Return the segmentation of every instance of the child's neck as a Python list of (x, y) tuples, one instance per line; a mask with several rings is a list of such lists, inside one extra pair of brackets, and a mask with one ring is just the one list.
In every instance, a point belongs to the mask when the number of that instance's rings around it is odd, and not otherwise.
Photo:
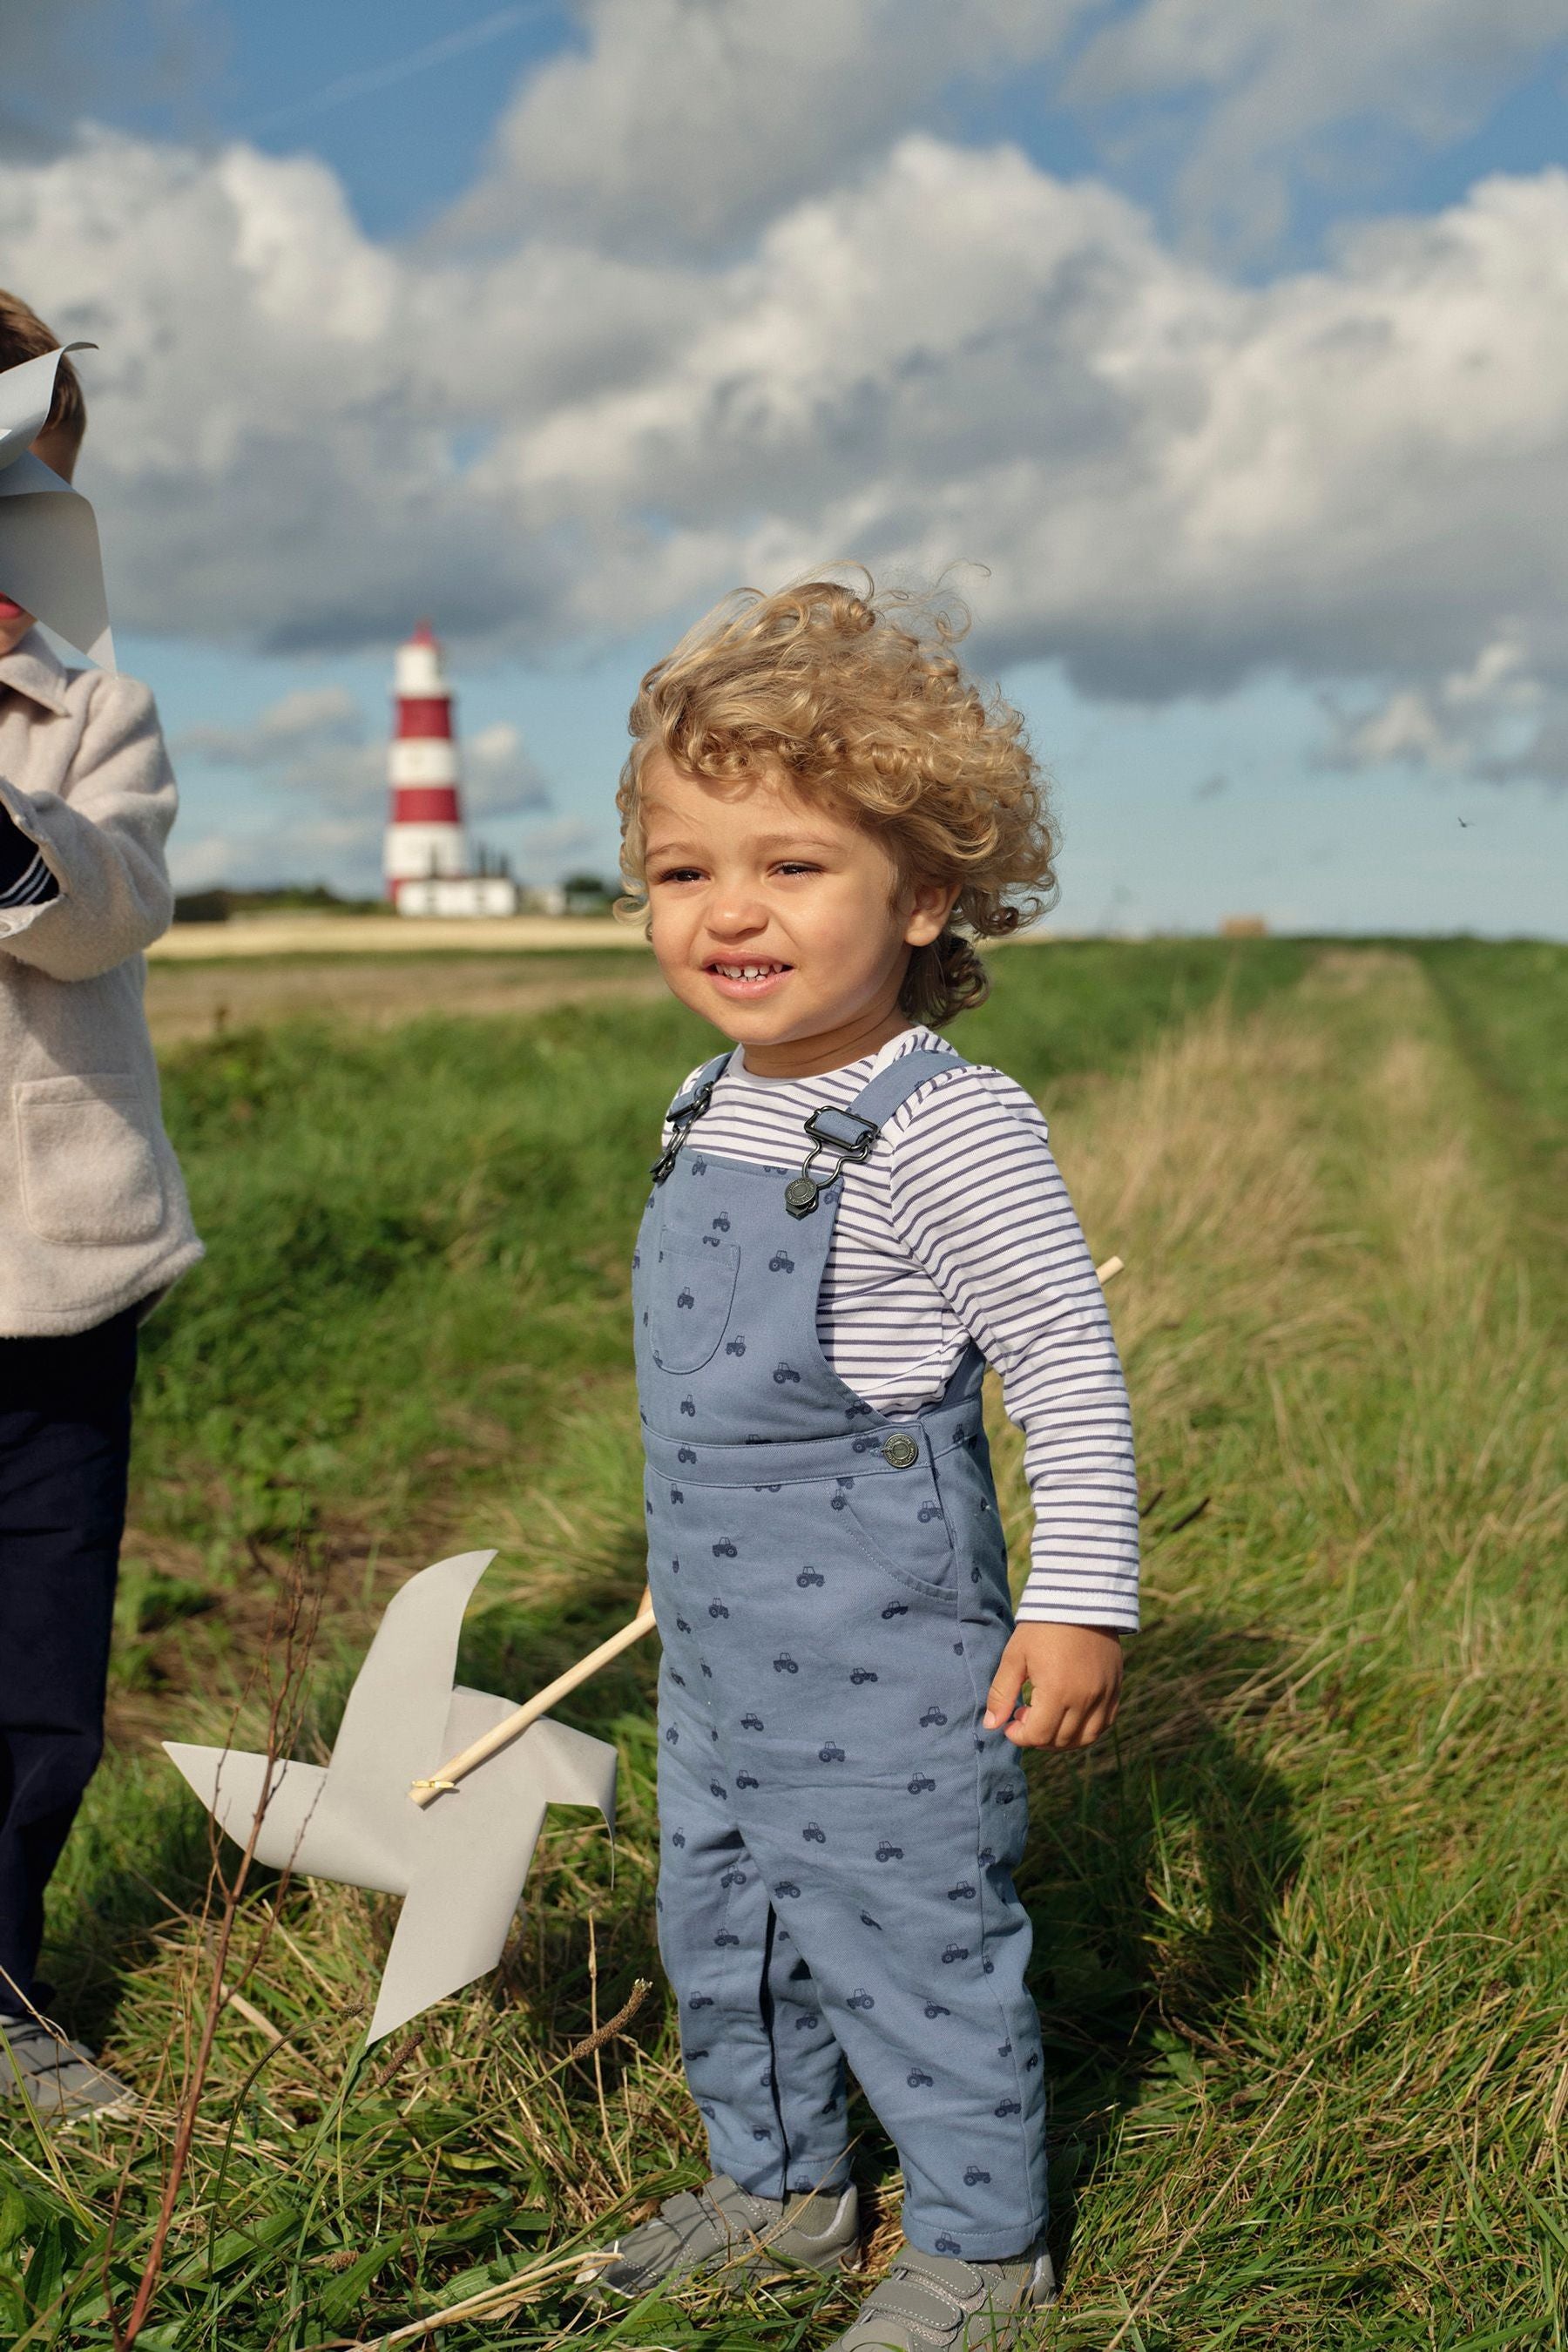
[(758, 1044), (741, 1040), (747, 1071), (763, 1078), (800, 1078), (824, 1075), (872, 1054), (912, 1025), (907, 1015), (896, 1008), (870, 1007), (839, 1025), (806, 1037)]

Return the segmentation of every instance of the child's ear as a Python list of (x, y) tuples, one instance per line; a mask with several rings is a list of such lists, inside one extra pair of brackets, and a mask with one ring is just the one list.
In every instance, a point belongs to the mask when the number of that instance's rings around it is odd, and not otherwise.
[(960, 884), (917, 879), (909, 889), (909, 908), (904, 933), (905, 943), (917, 948), (931, 944), (941, 936), (952, 912), (960, 889)]

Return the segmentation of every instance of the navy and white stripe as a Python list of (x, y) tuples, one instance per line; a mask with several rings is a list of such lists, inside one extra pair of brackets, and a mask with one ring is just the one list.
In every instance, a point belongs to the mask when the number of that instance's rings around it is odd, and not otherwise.
[[(1124, 1380), (1093, 1262), (1050, 1149), (1045, 1118), (1025, 1090), (996, 1069), (974, 1064), (938, 1075), (890, 1117), (867, 1165), (849, 1168), (819, 1301), (818, 1335), (832, 1370), (856, 1392), (885, 1412), (910, 1412), (940, 1395), (971, 1338), (1001, 1377), (1005, 1408), (1026, 1434), (1026, 1468), (1036, 1508), (1030, 1572), (1017, 1612), (1025, 1619), (1133, 1628), (1137, 1625), (1138, 1512), (1131, 1421)], [(791, 1081), (756, 1077), (738, 1053), (716, 1087), (700, 1132), (702, 1150), (744, 1161), (794, 1169), (804, 1155), (803, 1122), (816, 1107), (847, 1104), (877, 1071), (905, 1052), (942, 1042), (925, 1027), (911, 1027), (873, 1055), (824, 1076)]]
[(9, 910), (47, 902), (58, 895), (58, 883), (32, 840), (21, 831), (6, 811), (0, 807), (0, 910)]

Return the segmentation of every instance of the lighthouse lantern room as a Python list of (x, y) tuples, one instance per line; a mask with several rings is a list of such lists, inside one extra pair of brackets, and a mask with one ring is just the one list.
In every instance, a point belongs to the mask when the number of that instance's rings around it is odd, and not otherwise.
[(471, 872), (459, 804), (459, 768), (452, 713), (453, 695), (446, 677), (440, 646), (427, 620), (395, 652), (395, 726), (389, 758), (391, 807), (383, 858), (388, 893), (399, 914), (455, 916), (510, 915), (517, 911), (518, 891), (509, 876)]

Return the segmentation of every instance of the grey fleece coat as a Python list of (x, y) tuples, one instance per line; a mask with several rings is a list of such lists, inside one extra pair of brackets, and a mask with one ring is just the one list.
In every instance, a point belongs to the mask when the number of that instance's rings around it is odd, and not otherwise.
[(54, 899), (0, 912), (0, 1338), (79, 1332), (164, 1289), (202, 1255), (177, 1163), (162, 1127), (157, 1074), (143, 1008), (144, 948), (168, 927), (173, 903), (163, 848), (175, 813), (176, 789), (150, 692), (137, 682), (99, 670), (67, 670), (37, 630), (0, 661), (0, 806), (37, 845), (60, 887)]

